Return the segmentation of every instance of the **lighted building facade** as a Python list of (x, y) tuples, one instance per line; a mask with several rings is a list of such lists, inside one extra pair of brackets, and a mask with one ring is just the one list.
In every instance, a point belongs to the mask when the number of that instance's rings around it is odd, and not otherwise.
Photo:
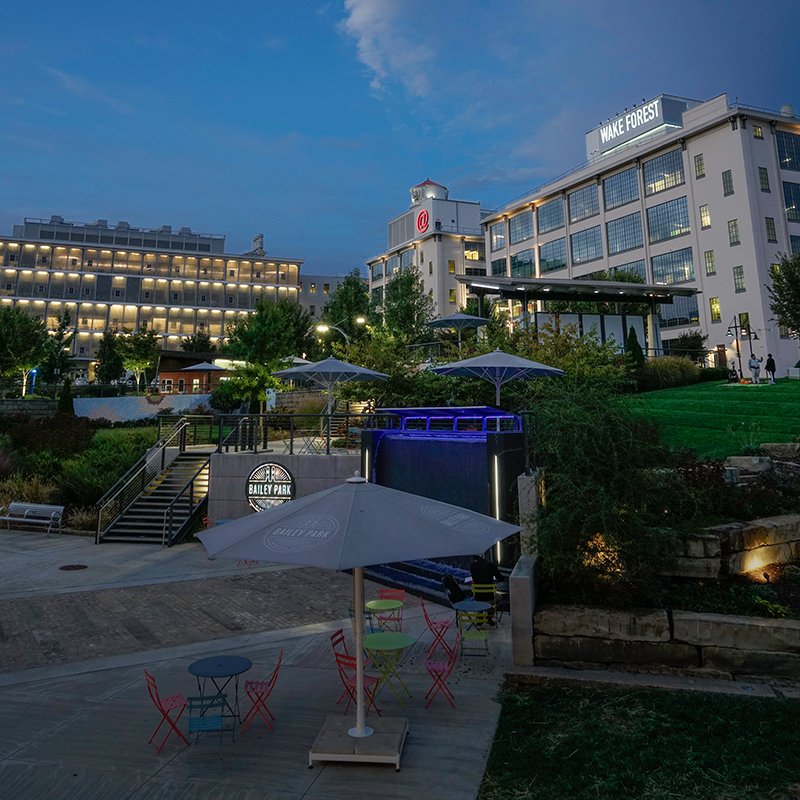
[(181, 340), (198, 332), (208, 333), (215, 342), (224, 338), (227, 327), (251, 311), (260, 298), (298, 300), (302, 260), (267, 257), (263, 252), (263, 238), (255, 237), (253, 252), (237, 255), (225, 254), (225, 236), (193, 233), (188, 227), (174, 232), (169, 225), (154, 229), (133, 228), (123, 221), (112, 227), (104, 219), (91, 224), (69, 223), (55, 215), (50, 220), (26, 219), (23, 225), (15, 225), (12, 237), (0, 237), (0, 302), (16, 304), (54, 329), (64, 311), (68, 308), (75, 330), (74, 357), (79, 368), (85, 369), (97, 353), (98, 344), (105, 330), (154, 330), (163, 336), (165, 349), (179, 350)]
[[(483, 221), (490, 276), (579, 279), (604, 270), (626, 269), (640, 274), (648, 284), (683, 284), (700, 290), (695, 297), (676, 297), (674, 304), (661, 306), (660, 331), (665, 350), (683, 332), (699, 329), (708, 336), (707, 346), (721, 360), (737, 359), (737, 347), (745, 365), (751, 349), (758, 356), (774, 353), (781, 375), (797, 361), (797, 344), (772, 316), (767, 289), (771, 266), (779, 261), (779, 253), (800, 252), (800, 123), (789, 105), (776, 113), (729, 102), (726, 94), (703, 102), (662, 95), (620, 113), (586, 134), (587, 163), (487, 216)], [(538, 309), (511, 302), (514, 318)]]

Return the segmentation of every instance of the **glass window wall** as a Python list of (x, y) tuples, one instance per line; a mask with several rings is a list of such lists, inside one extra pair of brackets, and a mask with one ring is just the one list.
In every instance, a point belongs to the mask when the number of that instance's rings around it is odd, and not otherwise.
[(687, 199), (685, 196), (647, 209), (649, 240), (651, 244), (690, 233)]
[(674, 284), (694, 280), (695, 275), (694, 271), (692, 247), (674, 251), (657, 256), (653, 256), (651, 260), (654, 283), (659, 284)]
[(778, 154), (781, 169), (796, 171), (800, 171), (800, 135), (780, 130), (776, 130), (776, 140), (778, 148)]
[(570, 247), (571, 257), (573, 264), (579, 264), (598, 259), (603, 257), (602, 239), (600, 226), (596, 226), (570, 235)]
[(563, 237), (542, 245), (539, 247), (540, 270), (541, 275), (568, 267), (567, 266), (566, 237)]
[(639, 190), (637, 169), (634, 167), (605, 179), (603, 183), (603, 190), (605, 209), (607, 211), (636, 200), (639, 198)]
[(503, 249), (506, 245), (505, 221), (495, 224), (490, 227), (490, 231), (491, 247), (492, 251)]
[(512, 255), (510, 259), (510, 273), (511, 277), (535, 277), (536, 273), (535, 258), (535, 250), (531, 248)]
[(515, 244), (524, 241), (533, 237), (533, 218), (531, 210), (527, 210), (510, 218), (509, 223), (509, 232), (510, 244)]
[(538, 227), (538, 231), (540, 235), (563, 227), (565, 223), (563, 198), (559, 197), (538, 207), (537, 211)]
[(640, 212), (634, 213), (609, 222), (606, 224), (607, 231), (608, 251), (610, 255), (643, 246), (643, 237)]
[(684, 183), (684, 173), (682, 153), (682, 149), (676, 149), (649, 161), (645, 162), (643, 168), (644, 172), (645, 194), (649, 196)]
[(568, 201), (570, 222), (577, 222), (595, 215), (599, 213), (599, 206), (598, 189), (597, 184), (591, 184), (568, 195)]

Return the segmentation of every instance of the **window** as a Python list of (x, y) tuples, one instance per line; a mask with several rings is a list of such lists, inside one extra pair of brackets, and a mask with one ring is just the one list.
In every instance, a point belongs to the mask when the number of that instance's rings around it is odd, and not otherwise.
[(375, 280), (379, 279), (383, 277), (383, 262), (376, 264), (372, 266), (372, 279)]
[(638, 199), (639, 191), (637, 169), (634, 167), (605, 179), (603, 183), (604, 206), (607, 211)]
[(646, 197), (684, 183), (682, 151), (678, 148), (643, 164)]
[(705, 177), (705, 173), (704, 158), (703, 154), (699, 154), (694, 157), (695, 171), (696, 178), (701, 178)]
[(201, 294), (200, 297), (200, 301), (203, 302), (207, 302), (207, 295), (205, 294)]
[(234, 276), (235, 278), (235, 270), (231, 269), (229, 271), (229, 277), (233, 278)]
[(69, 296), (70, 295), (74, 295), (75, 291), (75, 288), (73, 287), (69, 287), (67, 292)]
[(692, 247), (676, 251), (672, 251), (662, 255), (651, 257), (653, 273), (653, 279), (656, 284), (674, 284), (694, 280), (695, 275), (694, 271)]
[(790, 235), (790, 250), (791, 254), (795, 254), (800, 253), (800, 236)]
[(455, 274), (455, 261), (453, 260), (449, 260), (448, 263), (448, 273), (451, 274)]
[(424, 263), (424, 251), (421, 250), (420, 253), (420, 264)]
[(777, 236), (775, 222), (774, 218), (766, 217), (765, 221), (767, 237), (768, 242), (777, 243)]
[(599, 209), (598, 188), (596, 183), (575, 191), (568, 195), (568, 202), (570, 222), (576, 222), (595, 215), (599, 213)]
[(121, 296), (121, 290), (117, 289), (115, 289), (114, 292), (114, 297), (116, 298), (120, 298)]
[(79, 355), (84, 355), (86, 351), (86, 350), (85, 346), (79, 346), (78, 351)]
[(433, 274), (433, 261), (429, 262), (429, 275)]
[(512, 245), (523, 241), (533, 237), (533, 219), (531, 211), (525, 211), (510, 218), (509, 223), (509, 240)]
[(712, 323), (717, 323), (721, 322), (721, 312), (719, 298), (717, 297), (712, 297), (709, 299), (710, 309), (710, 315)]
[(708, 276), (717, 274), (716, 273), (715, 257), (713, 250), (705, 251), (704, 255), (706, 274)]
[(399, 263), (399, 256), (395, 255), (387, 259), (386, 264), (386, 275), (387, 277), (391, 275), (398, 269)]
[(733, 185), (732, 172), (729, 170), (725, 170), (722, 174), (723, 192), (724, 196), (728, 196), (734, 194), (734, 189)]
[[(71, 258), (73, 259), (70, 259), (71, 266), (77, 266), (77, 259), (75, 258)], [(14, 259), (9, 259), (12, 260)]]
[(233, 305), (234, 303), (234, 297), (232, 296), (228, 296), (227, 301), (227, 302), (229, 305)]
[(456, 290), (454, 289), (450, 289), (449, 292), (449, 302), (452, 303), (456, 303)]
[(374, 288), (371, 294), (374, 301), (380, 307), (383, 303), (383, 286)]
[(780, 168), (793, 171), (800, 171), (800, 135), (779, 130), (775, 132), (778, 149)]
[(800, 184), (788, 182), (783, 182), (785, 205), (788, 221), (793, 222), (800, 222)]
[(754, 124), (753, 129), (754, 138), (759, 139), (763, 139), (763, 134), (762, 127), (760, 126), (755, 125)]
[[(87, 259), (87, 263), (86, 261), (88, 267), (92, 267), (93, 265), (93, 259)], [(76, 261), (75, 259), (75, 263), (77, 263)]]
[(699, 312), (697, 296), (689, 297), (675, 297), (672, 304), (664, 304), (660, 306), (659, 313), (659, 321), (660, 327), (671, 327), (694, 324), (699, 324)]
[(38, 287), (37, 285), (37, 291), (39, 294), (43, 294), (45, 290), (45, 288), (43, 285), (39, 285)]
[(559, 197), (538, 207), (537, 211), (538, 227), (538, 231), (540, 235), (564, 226), (564, 210), (563, 199)]
[[(14, 253), (10, 253), (8, 257), (10, 263), (12, 262), (16, 262), (18, 256)], [(77, 264), (77, 259), (72, 259), (73, 266)]]
[(647, 217), (650, 243), (654, 243), (690, 233), (687, 199), (685, 196), (647, 209)]
[(505, 247), (506, 240), (505, 229), (505, 222), (500, 222), (490, 227), (491, 247), (492, 251), (496, 251)]
[(91, 289), (89, 288), (84, 288), (83, 293), (85, 296), (89, 296), (91, 293)]
[(534, 249), (527, 249), (511, 256), (510, 263), (510, 273), (511, 277), (535, 277), (535, 253)]
[(485, 261), (485, 242), (469, 242), (465, 241), (463, 247), (465, 261)]
[(700, 206), (701, 229), (711, 228), (711, 223), (710, 216), (709, 207), (708, 204)]
[(325, 294), (329, 294), (330, 292), (330, 284), (326, 283), (324, 284), (323, 285), (323, 293)]
[(733, 272), (735, 291), (738, 293), (746, 291), (744, 279), (744, 270), (743, 266), (733, 266)]
[(728, 222), (729, 237), (730, 245), (732, 246), (740, 244), (740, 238), (739, 231), (738, 220), (732, 220)]
[(255, 273), (255, 277), (256, 279), (260, 279), (262, 277), (261, 272), (262, 271), (256, 271)]
[(39, 262), (43, 265), (47, 265), (48, 261), (48, 257), (46, 256), (41, 256), (41, 261)]
[(540, 246), (539, 251), (540, 273), (543, 274), (567, 267), (566, 238), (564, 237)]
[(414, 250), (405, 250), (401, 255), (401, 259), (400, 263), (401, 269), (407, 269), (413, 267), (414, 255)]
[(315, 283), (310, 283), (309, 286), (309, 293), (312, 294), (316, 293), (316, 287)]
[(11, 291), (13, 287), (12, 283), (8, 283), (4, 286), (7, 291)]
[(311, 316), (314, 316), (316, 312), (316, 306), (314, 305), (310, 305), (310, 312)]
[(573, 264), (577, 264), (601, 258), (603, 257), (601, 231), (599, 225), (595, 227), (570, 235), (570, 244), (571, 256)]
[(640, 212), (636, 212), (609, 222), (606, 226), (607, 230), (608, 252), (611, 255), (643, 246), (643, 237)]
[(178, 293), (174, 293), (173, 292), (172, 297), (173, 302), (177, 302), (179, 298), (179, 297)]
[(143, 295), (145, 300), (149, 300), (151, 297), (151, 292), (149, 291), (144, 291)]
[(494, 276), (506, 276), (506, 258), (494, 260), (491, 263), (491, 274)]
[(763, 167), (758, 167), (758, 170), (760, 186), (762, 192), (770, 192), (769, 174), (767, 168)]

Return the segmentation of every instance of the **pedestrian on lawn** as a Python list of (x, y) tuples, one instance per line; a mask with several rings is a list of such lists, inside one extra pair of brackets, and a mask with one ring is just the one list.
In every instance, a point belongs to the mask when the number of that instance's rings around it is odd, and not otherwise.
[(765, 370), (769, 377), (769, 384), (775, 384), (775, 378), (776, 366), (775, 361), (772, 354), (768, 354), (767, 361), (766, 360)]
[(748, 362), (748, 367), (751, 373), (753, 384), (760, 384), (760, 365), (764, 358), (758, 358), (752, 354)]

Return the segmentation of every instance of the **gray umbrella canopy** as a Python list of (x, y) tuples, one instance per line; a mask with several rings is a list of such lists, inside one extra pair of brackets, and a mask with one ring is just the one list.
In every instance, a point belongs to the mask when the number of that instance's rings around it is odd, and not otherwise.
[(490, 323), (491, 320), (481, 317), (474, 316), (461, 313), (457, 313), (446, 317), (442, 318), (426, 323), (427, 326), (435, 328), (447, 328), (456, 329), (458, 333), (459, 351), (461, 351), (462, 337), (462, 331), (466, 328), (477, 328)]
[(273, 377), (298, 380), (310, 379), (322, 385), (328, 390), (329, 396), (327, 413), (330, 413), (332, 405), (332, 389), (339, 383), (368, 380), (388, 380), (388, 375), (329, 357), (322, 361), (302, 365), (277, 371), (272, 373)]
[(565, 375), (562, 370), (509, 354), (498, 349), (491, 353), (431, 368), (433, 372), (441, 375), (478, 377), (493, 383), (496, 389), (496, 404), (500, 405), (500, 387), (507, 382), (519, 378), (527, 378), (548, 376), (552, 377)]
[(209, 362), (201, 362), (201, 363), (191, 366), (183, 368), (179, 371), (211, 372), (214, 371), (225, 371), (225, 368), (213, 364)]
[(498, 541), (519, 531), (520, 527), (456, 506), (370, 483), (356, 476), (343, 484), (225, 524), (198, 534), (210, 557), (270, 561), (334, 569), (353, 569), (357, 670), (357, 725), (350, 735), (364, 736), (370, 733), (364, 722), (363, 673), (363, 566), (414, 559), (482, 553)]

